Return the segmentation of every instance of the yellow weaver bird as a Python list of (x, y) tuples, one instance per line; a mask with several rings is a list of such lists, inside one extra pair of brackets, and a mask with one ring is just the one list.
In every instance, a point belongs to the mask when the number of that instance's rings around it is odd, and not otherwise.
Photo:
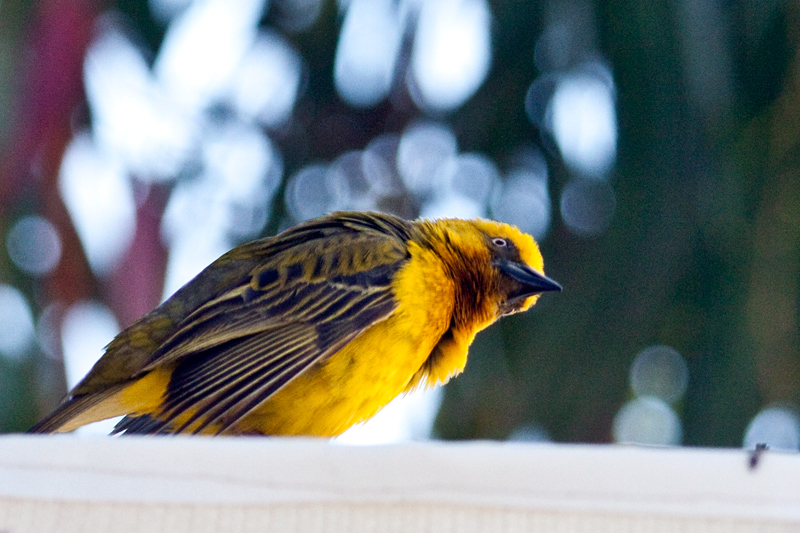
[(543, 274), (543, 261), (534, 239), (509, 225), (491, 221), (450, 219), (407, 221), (387, 214), (340, 212), (301, 224), (278, 235), (238, 246), (218, 259), (166, 301), (119, 334), (107, 347), (104, 355), (54, 412), (30, 430), (38, 433), (70, 431), (85, 424), (127, 414), (113, 431), (131, 434), (246, 434), (335, 436), (373, 416), (396, 396), (421, 386), (442, 384), (465, 367), (468, 348), (476, 334), (502, 316), (529, 309), (542, 292), (562, 289)]

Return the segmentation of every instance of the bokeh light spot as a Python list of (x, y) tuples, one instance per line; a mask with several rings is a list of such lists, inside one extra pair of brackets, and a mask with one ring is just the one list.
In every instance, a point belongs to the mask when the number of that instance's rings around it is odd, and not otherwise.
[(344, 100), (354, 107), (369, 107), (375, 105), (388, 95), (395, 73), (395, 67), (405, 26), (405, 15), (402, 11), (404, 3), (391, 0), (352, 0), (349, 4), (341, 31), (334, 62), (334, 79), (337, 90)]
[(545, 74), (533, 81), (529, 87), (525, 99), (525, 109), (529, 119), (534, 125), (543, 130), (550, 132), (550, 125), (546, 118), (548, 110), (548, 105), (558, 85), (558, 77), (551, 74)]
[[(220, 234), (220, 226), (219, 219), (210, 221), (211, 222), (198, 225), (195, 231), (188, 231), (180, 234), (171, 240), (164, 284), (163, 299), (167, 298), (192, 279), (207, 266), (233, 247), (234, 243)], [(218, 210), (214, 214), (218, 216)]]
[(603, 181), (576, 178), (570, 181), (562, 190), (560, 206), (562, 218), (569, 229), (575, 234), (585, 236), (592, 236), (602, 233), (607, 230), (612, 221), (616, 202), (613, 190), (609, 184)]
[(427, 202), (422, 207), (421, 216), (428, 218), (442, 218), (446, 217), (467, 218), (484, 217), (486, 214), (489, 197), (499, 179), (499, 172), (493, 162), (481, 154), (472, 153), (457, 155), (448, 159), (439, 168), (439, 175), (436, 180), (440, 190)]
[(397, 164), (400, 175), (409, 190), (413, 193), (420, 195), (426, 195), (436, 190), (441, 181), (442, 175), (439, 171), (440, 167), (457, 153), (457, 144), (455, 136), (451, 130), (441, 125), (429, 123), (421, 123), (410, 126), (403, 134), (398, 147), (397, 158)]
[(27, 301), (20, 291), (10, 285), (0, 285), (0, 353), (6, 358), (14, 360), (20, 359), (26, 354), (34, 339), (34, 327), (32, 313)]
[(263, 11), (265, 0), (241, 0), (233, 3), (223, 0), (196, 0), (169, 24), (154, 65), (154, 72), (167, 89), (174, 100), (188, 110), (202, 110), (222, 96), (231, 84), (237, 68), (254, 42), (258, 22)]
[(57, 265), (61, 256), (61, 240), (57, 230), (47, 219), (39, 216), (28, 216), (20, 219), (13, 225), (7, 236), (6, 243), (9, 256), (14, 264), (22, 270), (34, 275), (43, 275), (52, 271)]
[(345, 188), (340, 180), (340, 176), (330, 173), (327, 166), (317, 164), (305, 167), (290, 178), (287, 184), (285, 195), (287, 207), (295, 220), (301, 221), (320, 216), (343, 207), (347, 201)]
[(84, 62), (84, 79), (88, 101), (91, 108), (93, 138), (101, 150), (114, 154), (141, 180), (160, 180), (171, 179), (187, 161), (194, 138), (194, 125), (191, 119), (169, 99), (153, 77), (143, 55), (124, 34), (109, 22), (103, 28), (87, 52)]
[[(231, 222), (246, 216), (237, 217), (229, 198), (220, 196), (220, 181), (204, 175), (198, 179), (181, 183), (173, 190), (162, 219), (162, 235), (169, 248), (164, 290), (165, 297), (172, 294), (235, 244), (232, 235), (237, 233), (230, 228)], [(257, 226), (265, 217), (258, 217), (258, 219), (248, 221), (247, 225)]]
[(61, 334), (63, 355), (68, 388), (72, 388), (87, 374), (94, 364), (103, 354), (104, 348), (114, 337), (119, 331), (119, 326), (112, 312), (106, 306), (94, 301), (81, 301), (68, 308), (63, 319)]
[(550, 198), (547, 186), (546, 167), (538, 172), (531, 169), (516, 170), (509, 174), (502, 186), (492, 199), (491, 208), (493, 217), (503, 222), (515, 225), (521, 230), (532, 235), (535, 239), (540, 240), (545, 236), (550, 226), (551, 214)]
[(800, 447), (800, 417), (795, 410), (787, 406), (772, 406), (764, 409), (757, 414), (747, 427), (744, 438), (744, 448), (754, 449), (757, 444), (765, 444), (772, 449), (779, 450), (798, 451)]
[(528, 442), (532, 443), (539, 442), (552, 442), (552, 437), (549, 433), (543, 426), (535, 424), (524, 424), (514, 429), (507, 439), (511, 441)]
[(463, 104), (482, 84), (488, 72), (491, 59), (490, 26), (491, 14), (485, 0), (429, 0), (422, 2), (415, 38), (412, 60), (413, 79), (422, 101), (420, 105), (441, 110), (451, 110)]
[(58, 360), (62, 360), (62, 353), (60, 333), (60, 329), (63, 307), (60, 303), (51, 303), (40, 312), (35, 328), (36, 339), (44, 355), (51, 359)]
[(688, 368), (682, 356), (673, 348), (661, 345), (648, 347), (636, 356), (630, 370), (630, 383), (635, 394), (639, 396), (651, 396), (659, 398), (669, 404), (674, 403), (682, 397), (686, 390), (688, 383)]
[(258, 127), (238, 122), (223, 124), (209, 132), (203, 144), (203, 163), (210, 180), (220, 180), (218, 192), (225, 196), (262, 204), (268, 202), (273, 191), (277, 189), (282, 173), (282, 164), (280, 157), (269, 138)]
[(429, 219), (452, 218), (460, 218), (464, 219), (484, 216), (485, 212), (485, 206), (466, 196), (454, 192), (450, 192), (442, 195), (436, 195), (429, 201), (424, 203), (421, 209), (420, 216)]
[(136, 219), (136, 210), (132, 186), (121, 165), (107, 154), (98, 150), (87, 133), (74, 138), (67, 148), (62, 160), (59, 178), (59, 190), (81, 241), (92, 269), (100, 275), (106, 274), (116, 265), (128, 248), (134, 236)]
[(301, 79), (301, 59), (298, 53), (280, 37), (273, 33), (261, 33), (245, 56), (232, 81), (231, 97), (235, 109), (246, 119), (258, 121), (268, 127), (275, 128), (285, 123), (291, 114), (297, 97)]
[(403, 194), (404, 190), (397, 166), (397, 155), (401, 136), (394, 134), (381, 134), (373, 139), (364, 150), (364, 157), (363, 162), (365, 175), (369, 182), (372, 189), (382, 196), (397, 195)]
[(386, 189), (386, 183), (389, 173), (385, 160), (373, 153), (364, 151), (350, 151), (337, 158), (329, 167), (329, 183), (335, 183), (347, 191), (347, 209), (362, 210), (376, 210), (377, 202)]
[(604, 79), (586, 73), (566, 76), (559, 81), (548, 107), (546, 115), (550, 127), (566, 164), (584, 176), (604, 177), (616, 159), (617, 129), (613, 87)]
[(651, 445), (675, 445), (680, 444), (682, 437), (682, 427), (679, 417), (671, 407), (661, 399), (652, 397), (638, 397), (625, 404), (616, 415), (613, 425), (614, 441), (621, 443), (629, 443)]
[(479, 153), (465, 153), (450, 159), (442, 169), (445, 182), (450, 190), (474, 201), (481, 205), (486, 205), (493, 190), (499, 180), (500, 175), (497, 167), (491, 159)]

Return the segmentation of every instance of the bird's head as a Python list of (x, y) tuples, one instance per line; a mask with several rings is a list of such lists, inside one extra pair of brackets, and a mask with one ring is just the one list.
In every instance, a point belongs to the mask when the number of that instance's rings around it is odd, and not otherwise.
[(542, 292), (563, 290), (558, 283), (543, 274), (543, 260), (537, 244), (531, 236), (520, 231), (514, 226), (497, 222), (480, 220), (474, 222), (484, 236), (484, 244), (489, 254), (489, 262), (493, 268), (492, 274), (499, 299), (499, 314), (503, 316), (527, 310), (536, 302)]
[(496, 306), (496, 316), (504, 316), (527, 310), (536, 302), (542, 292), (562, 290), (561, 285), (543, 274), (543, 259), (536, 243), (531, 236), (508, 224), (487, 220), (464, 220), (451, 219), (436, 222), (452, 247), (459, 250), (459, 260), (454, 263), (463, 265), (463, 270), (457, 278), (471, 281), (474, 290), (466, 292), (478, 293), (481, 289)]

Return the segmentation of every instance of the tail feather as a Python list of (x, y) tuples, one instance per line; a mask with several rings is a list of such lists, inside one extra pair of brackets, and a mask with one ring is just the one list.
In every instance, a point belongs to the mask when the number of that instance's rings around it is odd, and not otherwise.
[(168, 424), (148, 414), (134, 416), (130, 415), (123, 418), (114, 428), (111, 435), (121, 434), (130, 435), (145, 435), (166, 434), (170, 433)]
[(46, 433), (69, 432), (83, 425), (126, 413), (112, 413), (102, 407), (103, 402), (118, 392), (124, 386), (117, 386), (89, 394), (67, 398), (50, 414), (31, 428), (27, 433)]

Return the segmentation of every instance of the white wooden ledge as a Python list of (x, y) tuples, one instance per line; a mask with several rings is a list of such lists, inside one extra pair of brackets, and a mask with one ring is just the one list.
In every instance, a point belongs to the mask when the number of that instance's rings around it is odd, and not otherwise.
[(450, 532), (779, 532), (800, 531), (800, 455), (766, 451), (754, 469), (749, 468), (749, 454), (743, 450), (665, 449), (618, 446), (508, 444), (483, 442), (459, 443), (427, 443), (371, 447), (348, 447), (310, 439), (226, 438), (91, 438), (71, 436), (0, 436), (0, 533), (113, 531), (118, 532), (399, 532), (445, 531)]

